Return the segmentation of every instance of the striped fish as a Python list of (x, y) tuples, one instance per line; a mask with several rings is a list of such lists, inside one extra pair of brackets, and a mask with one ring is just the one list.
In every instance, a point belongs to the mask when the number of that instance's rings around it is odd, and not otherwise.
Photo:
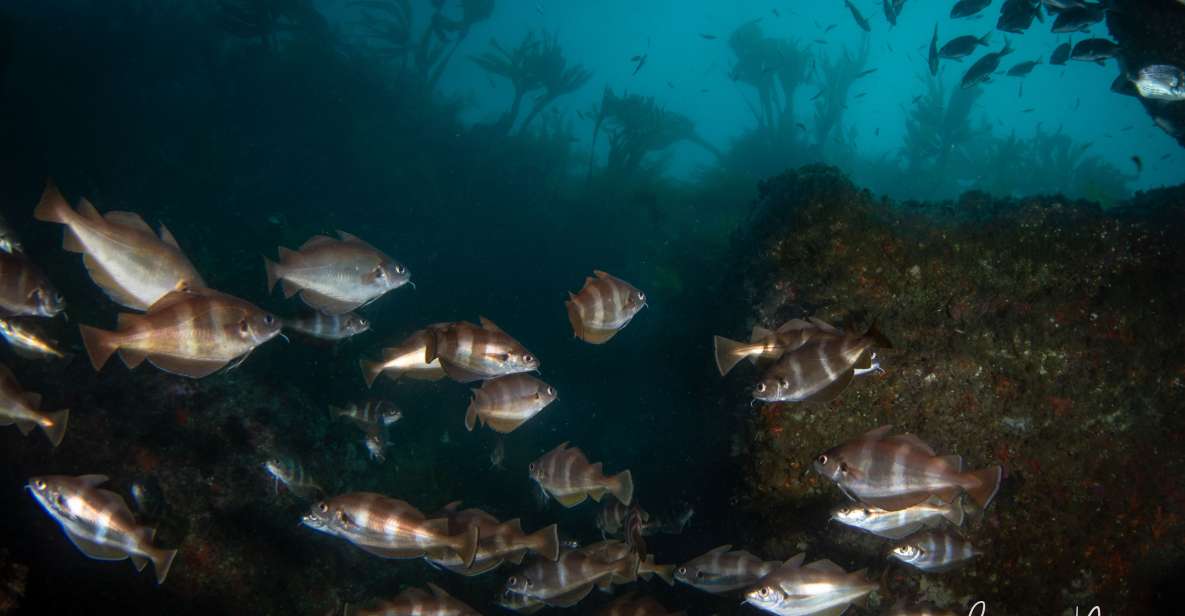
[(479, 612), (449, 594), (435, 584), (427, 583), (430, 593), (416, 588), (408, 588), (392, 599), (386, 600), (372, 601), (359, 606), (347, 606), (344, 616), (480, 616)]
[(472, 565), (477, 552), (479, 536), (477, 527), (471, 527), (465, 532), (449, 535), (449, 524), (446, 518), (428, 519), (417, 509), (404, 501), (369, 492), (355, 492), (336, 496), (318, 503), (302, 519), (302, 524), (316, 530), (343, 539), (372, 554), (384, 558), (419, 558), (434, 550), (448, 548), (457, 551), (465, 568)]
[(27, 359), (45, 359), (49, 358), (60, 359), (67, 357), (29, 326), (11, 319), (0, 319), (0, 334), (8, 343), (16, 354)]
[(557, 399), (557, 393), (555, 388), (528, 374), (521, 373), (499, 377), (484, 381), (480, 388), (473, 390), (473, 397), (466, 412), (465, 423), (467, 430), (473, 431), (478, 421), (499, 433), (508, 433), (513, 431)]
[(480, 317), (480, 327), (466, 322), (449, 323), (430, 328), (431, 335), (424, 360), (430, 363), (438, 359), (448, 376), (459, 382), (471, 382), (510, 374), (539, 370), (540, 364), (536, 357), (518, 342), (485, 317)]
[(385, 436), (381, 427), (377, 425), (375, 425), (365, 430), (364, 445), (372, 461), (380, 463), (385, 462), (386, 450), (390, 445)]
[(753, 395), (755, 399), (766, 402), (827, 402), (838, 396), (851, 382), (855, 376), (882, 371), (872, 349), (876, 347), (888, 348), (892, 345), (878, 333), (874, 325), (864, 336), (847, 336), (819, 339), (812, 341), (784, 354), (764, 375), (754, 388)]
[(385, 374), (394, 381), (403, 376), (419, 380), (435, 381), (445, 377), (445, 372), (438, 358), (430, 362), (426, 360), (427, 349), (431, 336), (429, 330), (418, 330), (397, 346), (383, 349), (383, 359), (379, 362), (373, 362), (363, 359), (359, 363), (368, 387), (372, 386), (379, 373)]
[(528, 551), (553, 561), (559, 556), (558, 528), (553, 524), (530, 534), (524, 532), (518, 518), (503, 523), (493, 516), (479, 509), (472, 508), (458, 511), (459, 501), (447, 505), (440, 516), (449, 519), (449, 532), (454, 534), (464, 532), (471, 526), (477, 528), (480, 538), (477, 554), (471, 566), (465, 567), (459, 556), (451, 550), (429, 554), (428, 560), (437, 565), (466, 576), (478, 575), (492, 570), (507, 561), (519, 564)]
[(10, 253), (11, 254), (23, 252), (23, 247), (13, 230), (4, 218), (0, 215), (0, 252)]
[(83, 254), (83, 260), (92, 280), (115, 302), (133, 310), (144, 311), (173, 290), (205, 286), (204, 281), (180, 248), (176, 240), (166, 227), (161, 224), (158, 237), (139, 215), (131, 212), (112, 211), (102, 216), (86, 198), (81, 200), (77, 212), (72, 209), (54, 184), (49, 182), (33, 214), (39, 220), (65, 225), (63, 244), (64, 250)]
[(636, 580), (639, 558), (634, 554), (628, 554), (625, 558), (612, 562), (602, 561), (580, 550), (562, 552), (557, 561), (537, 560), (508, 578), (505, 586), (505, 590), (530, 597), (553, 607), (570, 607), (584, 599), (595, 585), (622, 584)]
[(838, 485), (851, 499), (890, 511), (896, 511), (916, 505), (934, 496), (944, 503), (952, 503), (963, 491), (982, 509), (986, 509), (998, 490), (1002, 474), (1002, 467), (996, 466), (980, 470), (964, 472), (960, 456), (939, 456), (916, 436), (909, 434), (887, 436), (892, 426), (883, 426), (819, 455), (814, 462), (815, 470)]
[(923, 502), (897, 511), (889, 511), (871, 506), (858, 504), (841, 507), (832, 513), (831, 519), (875, 535), (891, 539), (900, 539), (916, 532), (936, 520), (945, 518), (956, 526), (961, 526), (965, 515), (959, 498), (947, 504), (933, 497)]
[[(643, 509), (637, 508), (637, 517), (640, 522), (640, 529), (642, 536), (650, 536), (658, 534), (681, 534), (686, 525), (694, 514), (694, 509), (685, 503), (682, 508), (668, 516), (660, 516), (654, 515)], [(605, 501), (596, 518), (596, 526), (601, 532), (603, 539), (609, 536), (625, 538), (626, 522), (636, 504), (626, 506), (616, 499), (612, 498)]]
[(594, 277), (586, 278), (583, 288), (576, 294), (569, 293), (569, 300), (565, 302), (569, 320), (573, 328), (575, 337), (593, 344), (602, 344), (626, 327), (632, 319), (646, 305), (646, 297), (644, 293), (622, 280), (599, 270), (594, 270)]
[(371, 328), (368, 320), (354, 313), (347, 313), (335, 315), (329, 315), (314, 311), (303, 317), (283, 320), (283, 327), (318, 339), (333, 341), (339, 341), (366, 332)]
[(23, 435), (27, 435), (35, 427), (40, 428), (55, 448), (64, 437), (68, 421), (69, 410), (61, 410), (53, 412), (43, 412), (39, 410), (42, 399), (40, 394), (23, 390), (8, 367), (0, 364), (0, 426), (16, 425)]
[(764, 611), (781, 616), (802, 615), (838, 615), (853, 603), (860, 601), (880, 586), (865, 579), (864, 570), (848, 573), (830, 560), (821, 560), (803, 565), (804, 555), (799, 554), (760, 580), (755, 587), (747, 592), (745, 601)]
[(787, 352), (793, 351), (810, 342), (845, 337), (843, 332), (818, 319), (811, 318), (806, 320), (796, 319), (786, 322), (774, 332), (759, 326), (754, 326), (749, 343), (741, 342), (718, 336), (714, 336), (714, 348), (717, 367), (723, 377), (740, 361), (747, 358), (754, 362), (761, 360), (775, 361)]
[(326, 314), (335, 315), (353, 311), (410, 282), (410, 274), (406, 267), (357, 237), (343, 231), (338, 231), (339, 240), (320, 235), (312, 237), (297, 251), (279, 247), (279, 263), (264, 258), (269, 293), (280, 281), (285, 298), (298, 294), (307, 305)]
[(747, 551), (731, 551), (732, 545), (721, 545), (679, 566), (675, 572), (675, 579), (700, 590), (715, 594), (720, 594), (750, 586), (782, 565), (779, 561), (763, 561)]
[(0, 252), (0, 316), (26, 316), (53, 317), (62, 312), (65, 306), (64, 300), (40, 269), (23, 255)]
[(368, 400), (360, 404), (352, 403), (344, 407), (338, 407), (330, 406), (330, 410), (333, 415), (339, 417), (345, 417), (361, 429), (366, 430), (373, 426), (380, 426), (387, 427), (401, 420), (403, 415), (400, 409), (386, 400)]
[(668, 612), (664, 606), (652, 597), (636, 597), (634, 593), (629, 593), (616, 599), (599, 612), (599, 616), (685, 616), (685, 612)]
[(921, 570), (934, 573), (949, 571), (962, 565), (982, 553), (974, 548), (971, 543), (952, 533), (943, 531), (925, 531), (906, 538), (892, 549), (890, 556)]
[(263, 469), (274, 479), (274, 493), (278, 495), (281, 482), (291, 492), (303, 498), (311, 498), (323, 495), (324, 491), (312, 477), (307, 474), (302, 464), (297, 459), (290, 457), (268, 459), (263, 465)]
[[(661, 565), (656, 563), (653, 555), (642, 554), (633, 546), (624, 542), (615, 540), (604, 540), (578, 549), (592, 557), (607, 563), (617, 562), (631, 554), (637, 554), (639, 558), (636, 575), (641, 579), (648, 581), (655, 575), (669, 585), (674, 586), (675, 565), (671, 564)], [(602, 586), (602, 590), (609, 590), (610, 583)]]
[(631, 472), (627, 470), (611, 477), (603, 474), (602, 463), (590, 464), (587, 458), (579, 448), (570, 447), (564, 442), (528, 466), (530, 477), (549, 495), (555, 498), (563, 505), (570, 508), (585, 501), (589, 496), (598, 503), (606, 492), (613, 494), (618, 500), (627, 505), (632, 501), (633, 485)]
[(102, 475), (44, 476), (31, 478), (26, 487), (44, 510), (57, 522), (74, 545), (88, 557), (99, 560), (121, 560), (130, 558), (138, 571), (142, 571), (150, 560), (153, 564), (158, 585), (163, 583), (177, 554), (177, 550), (165, 550), (152, 545), (155, 529), (139, 525), (123, 498), (113, 492), (98, 487), (109, 479)]
[(253, 349), (280, 334), (279, 320), (246, 301), (208, 289), (194, 289), (170, 292), (153, 304), (145, 315), (119, 314), (118, 331), (106, 331), (83, 325), (80, 329), (84, 344), (95, 369), (99, 371), (116, 350), (128, 368), (134, 368), (146, 359), (160, 370), (192, 378), (205, 377), (235, 361), (241, 362)]

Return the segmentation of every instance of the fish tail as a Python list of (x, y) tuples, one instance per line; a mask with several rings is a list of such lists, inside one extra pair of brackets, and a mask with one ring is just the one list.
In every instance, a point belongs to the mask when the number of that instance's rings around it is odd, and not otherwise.
[(467, 409), (465, 417), (465, 425), (468, 431), (472, 432), (476, 426), (478, 415), (475, 402), (471, 401)]
[(998, 492), (1002, 477), (1002, 467), (994, 466), (989, 468), (965, 473), (963, 477), (963, 488), (981, 510), (985, 510)]
[(40, 199), (33, 212), (34, 218), (41, 221), (65, 224), (73, 213), (68, 203), (60, 192), (55, 183), (51, 179), (46, 181), (46, 186)]
[(746, 344), (719, 336), (714, 336), (714, 348), (716, 364), (721, 375), (725, 375), (738, 363), (747, 355), (741, 349)]
[(380, 362), (374, 362), (362, 359), (359, 364), (368, 388), (372, 387), (374, 382), (379, 374), (383, 371), (383, 364)]
[(279, 278), (278, 269), (278, 264), (267, 257), (263, 257), (265, 265), (267, 280), (267, 290), (269, 294), (273, 292), (275, 286)]
[(616, 566), (613, 571), (612, 578), (615, 583), (622, 584), (633, 582), (637, 579), (640, 562), (639, 556), (635, 553), (631, 553), (626, 557), (621, 559), (615, 563)]
[(51, 422), (49, 426), (41, 425), (43, 431), (54, 447), (57, 447), (63, 439), (68, 424), (69, 410), (65, 409), (57, 412), (47, 413), (46, 416)]
[(992, 33), (990, 30), (986, 34), (979, 38), (979, 45), (985, 46), (989, 45)]
[(658, 576), (662, 580), (670, 586), (674, 586), (674, 575), (675, 565), (671, 564), (661, 565), (654, 564), (653, 556), (648, 556), (646, 561), (648, 572)]
[(119, 333), (107, 331), (84, 325), (80, 325), (80, 333), (86, 350), (95, 370), (99, 371), (107, 362), (112, 354), (120, 347)]
[(477, 526), (469, 526), (464, 532), (454, 536), (453, 539), (457, 545), (453, 546), (462, 560), (465, 568), (471, 567), (475, 559), (478, 548), (479, 534), (479, 530)]
[(611, 485), (610, 490), (615, 497), (625, 505), (629, 505), (632, 501), (634, 488), (631, 471), (627, 470), (611, 478)]
[(892, 349), (893, 346), (890, 340), (879, 330), (878, 323), (874, 321), (865, 334), (864, 337), (872, 339), (875, 347), (885, 349)]
[(178, 552), (176, 549), (170, 550), (153, 549), (148, 555), (153, 563), (156, 575), (158, 585), (164, 582)]
[(559, 548), (558, 529), (556, 524), (552, 524), (531, 534), (529, 537), (533, 551), (547, 559), (553, 561), (557, 561), (559, 554)]

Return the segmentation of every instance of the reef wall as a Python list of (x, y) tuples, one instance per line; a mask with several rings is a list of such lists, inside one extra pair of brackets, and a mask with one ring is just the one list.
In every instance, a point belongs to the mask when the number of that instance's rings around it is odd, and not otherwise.
[[(1121, 208), (1104, 211), (1093, 204), (1050, 197), (998, 200), (974, 192), (944, 204), (890, 203), (856, 188), (835, 168), (811, 165), (764, 182), (749, 230), (737, 239), (738, 258), (734, 293), (752, 306), (750, 321), (723, 335), (740, 336), (754, 325), (775, 326), (787, 319), (810, 314), (860, 330), (875, 320), (896, 347), (882, 356), (886, 374), (861, 378), (829, 404), (773, 404), (752, 410), (741, 455), (746, 480), (735, 500), (751, 518), (749, 547), (766, 558), (786, 558), (799, 551), (834, 560), (849, 570), (866, 566), (884, 577), (880, 604), (924, 598), (950, 608), (984, 599), (993, 614), (1062, 614), (1099, 604), (1106, 613), (1145, 613), (1168, 600), (1185, 564), (1185, 486), (1177, 475), (1185, 458), (1185, 344), (1181, 316), (1185, 301), (1185, 189), (1142, 194)], [(902, 565), (885, 566), (888, 541), (828, 522), (828, 510), (848, 500), (829, 482), (808, 469), (817, 454), (835, 445), (886, 423), (919, 435), (940, 454), (961, 454), (970, 469), (1001, 463), (1007, 475), (999, 495), (983, 516), (973, 515), (965, 532), (984, 555), (967, 568), (927, 576)], [(743, 409), (759, 372), (747, 366), (725, 377), (734, 406)]]

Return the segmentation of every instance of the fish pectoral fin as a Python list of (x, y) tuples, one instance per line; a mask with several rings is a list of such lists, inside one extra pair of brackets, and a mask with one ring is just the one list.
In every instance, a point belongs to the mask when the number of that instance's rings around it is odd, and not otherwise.
[(146, 567), (148, 563), (148, 559), (142, 556), (131, 554), (130, 557), (137, 571), (142, 571)]
[(506, 334), (503, 330), (489, 319), (483, 316), (479, 316), (479, 322), (482, 328), (488, 331), (501, 333)]
[[(339, 315), (357, 309), (362, 303), (354, 301), (349, 301), (333, 298), (316, 291), (307, 288), (300, 290), (300, 296), (303, 301), (310, 306), (328, 315)], [(287, 295), (287, 288), (285, 292)]]
[(165, 355), (149, 355), (148, 360), (155, 366), (163, 371), (191, 378), (202, 378), (210, 375), (224, 367), (227, 362), (223, 360), (208, 360), (192, 358), (187, 358)]
[(140, 215), (133, 212), (123, 211), (109, 211), (104, 215), (104, 219), (110, 224), (153, 234), (151, 227), (146, 223)]
[(584, 492), (579, 492), (581, 493), (570, 494), (559, 496), (555, 496), (556, 500), (560, 502), (564, 507), (569, 508), (573, 507), (585, 501), (588, 496), (588, 494)]
[(823, 559), (821, 560), (817, 560), (803, 566), (802, 568), (808, 570), (812, 570), (821, 572), (838, 573), (845, 575), (848, 573), (841, 567), (832, 561), (827, 559)]
[(487, 377), (442, 359), (440, 359), (441, 365), (448, 376), (456, 381), (464, 383), (482, 380)]
[(381, 558), (394, 559), (402, 559), (417, 558), (424, 555), (423, 549), (419, 548), (390, 548), (358, 544), (354, 544), (359, 548), (371, 554)]
[(29, 421), (14, 421), (15, 424), (23, 436), (24, 435), (28, 435), (36, 426), (35, 422)]
[(65, 533), (74, 545), (88, 557), (99, 560), (123, 560), (129, 556), (124, 550), (119, 548), (100, 544), (67, 530)]
[(593, 587), (592, 582), (578, 587), (572, 590), (544, 600), (547, 605), (555, 607), (570, 607), (578, 603), (586, 597), (591, 591)]

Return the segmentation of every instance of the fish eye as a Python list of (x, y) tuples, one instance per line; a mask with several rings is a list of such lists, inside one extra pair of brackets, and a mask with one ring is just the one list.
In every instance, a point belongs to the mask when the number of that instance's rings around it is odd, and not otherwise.
[[(512, 576), (508, 578), (507, 582), (508, 586), (515, 586), (517, 582), (516, 576)], [(509, 595), (509, 590), (508, 593)]]
[(765, 383), (761, 382), (756, 386), (755, 391), (761, 393), (766, 391), (767, 387)]
[(528, 471), (534, 472), (537, 468), (535, 463), (530, 463), (528, 467)]
[(269, 313), (270, 314), (265, 314), (264, 319), (265, 324), (270, 325), (272, 325), (275, 321), (275, 319), (273, 315)]
[(770, 594), (770, 590), (768, 587), (764, 587), (760, 589), (759, 594), (763, 598), (768, 596)]
[(679, 567), (677, 570), (677, 574), (682, 575), (686, 575), (687, 571), (686, 567)]
[(328, 505), (324, 502), (322, 502), (318, 504), (318, 509), (323, 513), (327, 513), (329, 508), (328, 509)]
[(534, 359), (532, 355), (528, 354), (524, 354), (522, 357), (524, 363), (533, 363)]
[(826, 465), (828, 461), (828, 457), (826, 454), (822, 454), (816, 460), (817, 464), (822, 465)]
[(546, 392), (548, 396), (554, 396), (556, 395), (556, 391), (554, 387), (552, 386), (548, 386)]
[(40, 479), (34, 480), (34, 486), (37, 490), (41, 491), (46, 489), (47, 485), (45, 481)]

